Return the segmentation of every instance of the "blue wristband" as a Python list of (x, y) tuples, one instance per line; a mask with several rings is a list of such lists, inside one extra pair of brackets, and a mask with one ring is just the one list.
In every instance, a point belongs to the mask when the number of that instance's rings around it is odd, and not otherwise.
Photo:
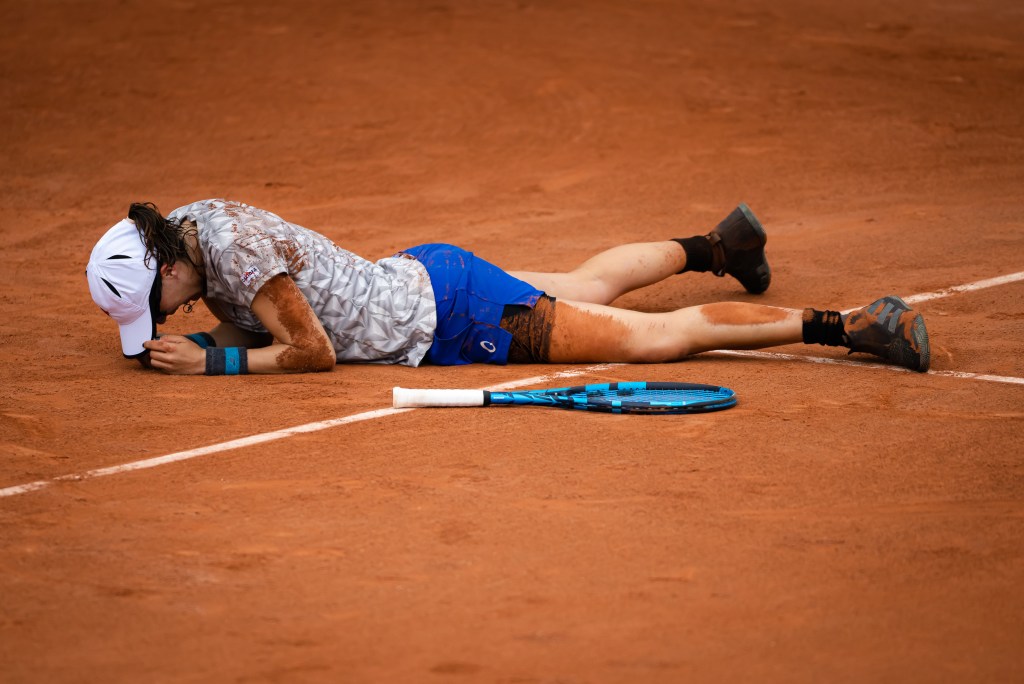
[(236, 347), (220, 348), (212, 347), (206, 349), (206, 375), (241, 375), (248, 374), (247, 349), (243, 347)]
[(200, 348), (204, 349), (216, 346), (216, 342), (212, 335), (206, 332), (198, 332), (185, 335), (186, 338), (197, 344)]

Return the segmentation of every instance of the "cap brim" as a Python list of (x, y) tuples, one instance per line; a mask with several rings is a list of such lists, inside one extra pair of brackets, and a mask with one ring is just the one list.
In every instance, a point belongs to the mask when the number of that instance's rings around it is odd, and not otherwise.
[(143, 346), (144, 342), (154, 339), (156, 326), (152, 316), (151, 309), (147, 306), (146, 311), (133, 322), (125, 325), (119, 325), (123, 355), (128, 358), (134, 358), (147, 351)]

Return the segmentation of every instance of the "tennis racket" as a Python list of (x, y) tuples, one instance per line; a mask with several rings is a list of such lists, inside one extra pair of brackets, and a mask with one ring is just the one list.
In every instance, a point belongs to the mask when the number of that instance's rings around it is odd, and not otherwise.
[(616, 413), (674, 414), (702, 413), (730, 408), (738, 402), (732, 389), (710, 385), (664, 382), (620, 382), (551, 389), (502, 392), (496, 391), (461, 389), (409, 389), (397, 387), (393, 388), (393, 407), (398, 408), (448, 407), (473, 407), (499, 405), (542, 406)]

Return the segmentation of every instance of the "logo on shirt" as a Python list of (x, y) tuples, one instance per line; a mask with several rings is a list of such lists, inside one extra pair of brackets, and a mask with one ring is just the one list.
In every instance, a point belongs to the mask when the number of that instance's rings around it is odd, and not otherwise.
[(496, 346), (491, 342), (487, 340), (484, 340), (479, 343), (482, 348), (490, 354), (493, 354), (496, 350)]
[(249, 286), (260, 277), (261, 273), (260, 269), (256, 265), (251, 266), (242, 274), (241, 278), (244, 285)]

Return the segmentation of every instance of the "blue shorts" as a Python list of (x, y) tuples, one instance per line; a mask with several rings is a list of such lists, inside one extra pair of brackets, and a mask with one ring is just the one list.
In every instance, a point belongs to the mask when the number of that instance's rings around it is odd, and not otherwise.
[(506, 364), (513, 334), (499, 327), (506, 305), (523, 305), (532, 308), (544, 293), (530, 285), (509, 275), (499, 268), (463, 249), (448, 244), (426, 244), (402, 251), (421, 262), (427, 269), (434, 292), (437, 311), (437, 327), (426, 360), (437, 365), (461, 365), (473, 363)]

